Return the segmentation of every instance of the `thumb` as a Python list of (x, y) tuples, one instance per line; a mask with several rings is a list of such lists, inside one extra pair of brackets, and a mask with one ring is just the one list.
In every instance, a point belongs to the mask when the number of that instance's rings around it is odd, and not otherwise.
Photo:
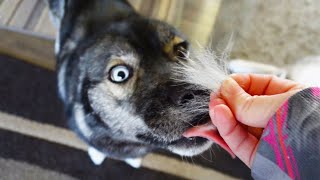
[(222, 97), (226, 102), (234, 114), (237, 120), (246, 125), (254, 127), (265, 127), (271, 117), (283, 103), (290, 96), (296, 92), (290, 92), (274, 95), (252, 96), (243, 90), (236, 81), (230, 78), (223, 82), (220, 92)]

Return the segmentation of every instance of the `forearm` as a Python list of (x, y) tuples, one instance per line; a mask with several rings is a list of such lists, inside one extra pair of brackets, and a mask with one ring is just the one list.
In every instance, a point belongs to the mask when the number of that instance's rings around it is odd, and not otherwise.
[(273, 115), (264, 131), (260, 141), (258, 149), (252, 168), (252, 174), (255, 179), (315, 179), (320, 177), (320, 88), (309, 88), (298, 93), (293, 96), (281, 106), (277, 112)]

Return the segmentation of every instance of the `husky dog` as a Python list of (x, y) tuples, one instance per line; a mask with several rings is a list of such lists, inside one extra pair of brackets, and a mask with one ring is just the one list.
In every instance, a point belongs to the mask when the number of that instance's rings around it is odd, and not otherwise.
[(183, 156), (192, 156), (203, 152), (211, 146), (212, 142), (200, 137), (188, 138), (184, 137), (183, 133), (195, 125), (204, 124), (209, 120), (207, 104), (210, 96), (210, 92), (192, 84), (178, 82), (174, 80), (177, 75), (175, 67), (182, 61), (186, 65), (189, 58), (186, 58), (189, 44), (185, 37), (174, 28), (163, 22), (146, 18), (138, 14), (126, 0), (48, 0), (53, 21), (58, 30), (55, 47), (57, 62), (58, 87), (60, 96), (64, 104), (70, 127), (85, 141), (92, 147), (108, 157), (123, 160), (130, 158), (138, 158), (155, 149), (165, 149)]

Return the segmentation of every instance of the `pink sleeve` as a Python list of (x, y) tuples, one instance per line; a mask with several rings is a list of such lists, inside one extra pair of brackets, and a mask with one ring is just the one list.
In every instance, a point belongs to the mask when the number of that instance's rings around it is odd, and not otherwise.
[(252, 176), (256, 179), (316, 179), (320, 177), (320, 88), (308, 88), (296, 94), (286, 101), (271, 118), (263, 133), (253, 165), (252, 170)]

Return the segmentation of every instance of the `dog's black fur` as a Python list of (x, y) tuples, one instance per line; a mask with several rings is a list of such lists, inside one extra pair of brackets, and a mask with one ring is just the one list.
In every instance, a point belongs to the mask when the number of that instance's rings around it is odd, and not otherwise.
[[(140, 157), (156, 148), (167, 149), (176, 153), (189, 156), (199, 154), (211, 146), (210, 142), (201, 138), (186, 139), (181, 134), (193, 125), (206, 121), (207, 114), (187, 112), (182, 109), (189, 100), (201, 97), (207, 103), (209, 96), (208, 92), (198, 90), (191, 90), (189, 85), (182, 85), (172, 81), (172, 67), (186, 54), (180, 52), (188, 49), (188, 42), (182, 34), (166, 23), (146, 18), (136, 13), (130, 4), (124, 0), (48, 0), (53, 19), (59, 31), (56, 42), (57, 69), (60, 95), (64, 103), (66, 111), (71, 127), (89, 144), (110, 157), (120, 159)], [(110, 75), (112, 68), (123, 64), (128, 69), (129, 77), (126, 81), (119, 83), (113, 82)]]

